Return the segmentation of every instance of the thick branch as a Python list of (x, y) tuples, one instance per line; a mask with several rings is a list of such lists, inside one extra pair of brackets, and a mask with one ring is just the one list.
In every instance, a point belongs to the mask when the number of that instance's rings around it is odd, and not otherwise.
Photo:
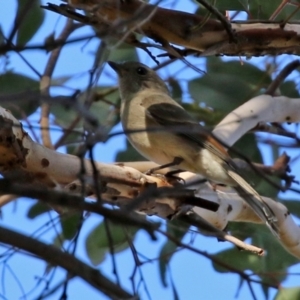
[[(113, 32), (118, 33), (124, 32), (128, 35), (130, 30), (142, 34), (151, 38), (158, 42), (162, 40), (174, 44), (198, 51), (203, 52), (202, 55), (215, 55), (219, 54), (232, 55), (245, 55), (247, 56), (273, 54), (272, 55), (285, 53), (294, 54), (300, 54), (300, 24), (286, 24), (283, 27), (281, 23), (271, 22), (231, 22), (232, 31), (236, 33), (235, 38), (235, 43), (231, 43), (231, 37), (229, 37), (221, 22), (216, 20), (206, 20), (202, 17), (194, 14), (166, 9), (137, 0), (126, 1), (114, 0), (107, 0), (103, 1), (95, 0), (69, 0), (70, 5), (76, 8), (83, 9), (90, 13), (89, 21), (84, 15), (82, 21), (100, 29), (100, 36), (105, 38), (105, 32), (100, 28), (103, 28), (103, 22), (109, 22), (111, 26), (109, 33)], [(62, 7), (55, 8), (55, 5), (50, 4), (49, 9), (62, 14)], [(79, 20), (78, 13), (75, 18)], [(67, 13), (69, 8), (65, 6)], [(71, 14), (67, 15), (72, 18)]]
[(80, 277), (96, 289), (104, 293), (111, 298), (131, 299), (134, 297), (118, 285), (109, 280), (97, 270), (90, 267), (70, 254), (63, 252), (54, 246), (43, 243), (35, 239), (3, 227), (0, 227), (0, 242), (19, 248), (38, 256), (40, 258), (54, 265), (58, 265), (66, 270), (74, 276)]
[[(18, 180), (18, 184), (24, 182), (24, 178), (33, 185), (27, 187), (22, 184), (22, 189), (18, 193), (30, 197), (45, 199), (48, 191), (49, 202), (53, 204), (52, 199), (62, 199), (58, 194), (51, 198), (51, 190), (38, 189), (39, 194), (34, 194), (37, 184), (54, 188), (57, 184), (71, 192), (76, 192), (77, 180), (80, 169), (80, 158), (70, 155), (62, 154), (33, 142), (20, 126), (19, 122), (6, 110), (0, 110), (3, 120), (0, 147), (0, 171), (6, 177)], [(153, 176), (148, 176), (139, 172), (151, 167), (151, 162), (140, 163), (122, 164), (114, 165), (95, 163), (100, 175), (102, 191), (102, 197), (111, 203), (123, 206), (144, 192), (146, 188), (168, 187), (177, 186), (178, 182), (161, 175)], [(193, 178), (200, 179), (194, 174), (185, 172), (178, 175), (186, 181), (189, 188), (198, 190), (197, 196), (218, 203), (220, 206), (217, 212), (211, 212), (205, 209), (195, 210), (201, 213), (201, 217), (215, 226), (221, 229), (225, 227), (228, 221), (237, 221), (260, 222), (258, 218), (238, 195), (219, 191), (215, 192), (212, 188), (198, 183), (193, 186), (189, 184)], [(267, 103), (268, 107), (264, 106), (265, 101), (258, 101), (259, 97), (253, 99), (248, 102), (259, 120), (265, 113), (268, 118), (270, 111), (275, 113), (274, 118), (280, 119), (291, 113), (290, 121), (298, 121), (300, 118), (299, 99), (289, 99), (285, 97), (260, 96), (269, 99)], [(271, 199), (265, 198), (265, 200), (277, 216), (281, 242), (287, 250), (300, 258), (300, 231), (283, 205), (275, 202)], [(160, 198), (159, 196), (153, 198), (150, 193), (151, 201), (144, 201), (137, 209), (151, 215), (156, 214), (163, 218), (174, 216), (183, 209), (185, 205), (184, 201), (173, 196)], [(228, 142), (235, 139), (231, 137), (230, 129), (235, 136), (238, 125), (243, 124), (244, 120), (241, 116), (237, 121), (218, 127), (218, 134), (222, 135), (222, 129), (225, 130)], [(84, 159), (85, 171), (85, 183), (91, 186), (95, 184), (93, 180), (93, 171), (90, 161)], [(248, 125), (256, 119), (251, 113), (245, 121), (246, 125), (237, 130), (238, 134), (243, 134), (242, 130), (249, 129)], [(11, 190), (8, 184), (2, 186), (4, 192), (17, 194), (18, 187), (15, 183)], [(90, 203), (80, 204), (82, 197), (78, 198), (80, 209), (91, 210)], [(248, 109), (241, 109), (240, 114), (249, 112)], [(233, 112), (229, 117), (238, 117)], [(251, 104), (253, 101), (257, 104), (253, 108)], [(102, 206), (94, 205), (94, 209)], [(93, 193), (92, 187), (89, 196)], [(260, 106), (265, 109), (260, 111)], [(64, 201), (62, 205), (68, 205)]]
[(229, 148), (246, 133), (253, 128), (260, 122), (283, 122), (295, 123), (300, 121), (300, 103), (299, 99), (292, 99), (284, 96), (276, 97), (272, 97), (268, 95), (261, 95), (251, 99), (227, 115), (216, 127), (213, 131), (214, 135), (224, 142)]

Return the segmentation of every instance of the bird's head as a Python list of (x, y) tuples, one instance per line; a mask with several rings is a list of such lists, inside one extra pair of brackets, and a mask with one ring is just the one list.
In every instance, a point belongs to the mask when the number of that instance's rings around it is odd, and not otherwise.
[(155, 71), (143, 64), (137, 62), (133, 62), (117, 63), (109, 61), (108, 63), (113, 70), (118, 74), (119, 80), (119, 87), (122, 100), (131, 100), (137, 93), (146, 89), (152, 89), (161, 91), (168, 94), (169, 90), (163, 80), (157, 75)]

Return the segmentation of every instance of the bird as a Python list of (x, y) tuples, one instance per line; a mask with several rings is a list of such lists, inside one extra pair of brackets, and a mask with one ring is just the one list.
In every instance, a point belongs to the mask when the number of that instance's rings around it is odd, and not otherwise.
[(228, 185), (234, 188), (243, 198), (258, 216), (270, 229), (277, 238), (279, 233), (277, 218), (273, 211), (254, 188), (242, 177), (241, 173), (226, 149), (219, 140), (215, 137), (198, 122), (194, 120), (186, 110), (170, 96), (169, 90), (166, 84), (154, 70), (139, 62), (130, 62), (119, 63), (108, 61), (109, 66), (117, 73), (121, 100), (120, 117), (123, 129), (130, 143), (144, 157), (160, 165), (174, 167), (201, 175), (214, 183)]

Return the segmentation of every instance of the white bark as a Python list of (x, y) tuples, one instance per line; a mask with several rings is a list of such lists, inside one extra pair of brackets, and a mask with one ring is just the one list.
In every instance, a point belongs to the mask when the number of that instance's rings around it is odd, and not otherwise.
[[(6, 110), (0, 107), (0, 116), (12, 121), (11, 134), (20, 142), (10, 144), (5, 142), (4, 132), (0, 130), (0, 156), (1, 174), (18, 174), (22, 171), (29, 175), (24, 180), (30, 179), (32, 183), (45, 184), (49, 187), (62, 187), (68, 189), (72, 183), (76, 184), (81, 168), (80, 159), (75, 156), (59, 153), (35, 143), (21, 127), (19, 122)], [(214, 134), (225, 141), (230, 146), (242, 135), (261, 121), (284, 121), (295, 122), (300, 120), (300, 99), (291, 99), (284, 97), (259, 96), (250, 100), (227, 116), (214, 130)], [(154, 183), (158, 186), (173, 186), (164, 176), (148, 176), (141, 173), (157, 165), (151, 162), (137, 162), (133, 163), (111, 164), (95, 163), (100, 174), (107, 182), (109, 188), (103, 196), (107, 199), (118, 197), (120, 203), (132, 199), (144, 189), (146, 185)], [(223, 229), (229, 221), (241, 221), (259, 223), (259, 219), (246, 203), (237, 194), (219, 190), (215, 191), (207, 184), (202, 185), (190, 186), (197, 189), (197, 196), (219, 203), (220, 207), (216, 213), (194, 207), (193, 211), (218, 228)], [(285, 206), (268, 198), (263, 198), (275, 213), (278, 219), (280, 242), (292, 254), (300, 258), (300, 230), (291, 217)], [(155, 199), (149, 207), (145, 206), (141, 210), (149, 214), (155, 213), (162, 217), (168, 216), (168, 214), (175, 213), (180, 205), (175, 199)], [(92, 177), (93, 173), (91, 164), (88, 160), (84, 160), (86, 182), (93, 184)], [(200, 177), (190, 172), (184, 172), (179, 175), (188, 183)], [(8, 157), (12, 160), (14, 158), (19, 158), (13, 165), (4, 160)], [(19, 159), (23, 155), (23, 160)]]
[(282, 96), (278, 97), (274, 97), (267, 95), (261, 95), (251, 99), (230, 113), (217, 125), (213, 131), (214, 135), (222, 141), (229, 147), (230, 147), (247, 132), (256, 126), (260, 122), (288, 122), (292, 123), (300, 121), (300, 99), (294, 99)]
[[(212, 224), (219, 229), (224, 229), (228, 222), (234, 221), (235, 222), (242, 222), (261, 223), (260, 219), (249, 206), (237, 193), (230, 191), (226, 187), (226, 191), (219, 189), (215, 190), (208, 184), (204, 185), (198, 186), (190, 186), (193, 188), (198, 189), (196, 195), (211, 201), (217, 202), (220, 206), (217, 212), (213, 212), (194, 206), (193, 211)], [(296, 257), (300, 258), (300, 229), (293, 219), (291, 215), (283, 204), (266, 197), (262, 197), (266, 203), (270, 206), (278, 219), (279, 234), (280, 244)], [(180, 175), (188, 184), (197, 180), (201, 179), (201, 177), (192, 173), (185, 172), (180, 174)]]

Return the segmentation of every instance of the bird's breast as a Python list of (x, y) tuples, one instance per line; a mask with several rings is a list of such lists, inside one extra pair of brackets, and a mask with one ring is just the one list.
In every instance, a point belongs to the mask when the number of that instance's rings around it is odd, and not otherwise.
[(150, 118), (145, 107), (138, 97), (133, 99), (128, 103), (122, 103), (121, 108), (121, 120), (123, 128), (129, 141), (136, 150), (146, 158), (159, 164), (166, 164), (172, 162), (175, 157), (180, 157), (180, 152), (178, 146), (183, 144), (179, 137), (172, 133), (167, 131), (168, 130)]

